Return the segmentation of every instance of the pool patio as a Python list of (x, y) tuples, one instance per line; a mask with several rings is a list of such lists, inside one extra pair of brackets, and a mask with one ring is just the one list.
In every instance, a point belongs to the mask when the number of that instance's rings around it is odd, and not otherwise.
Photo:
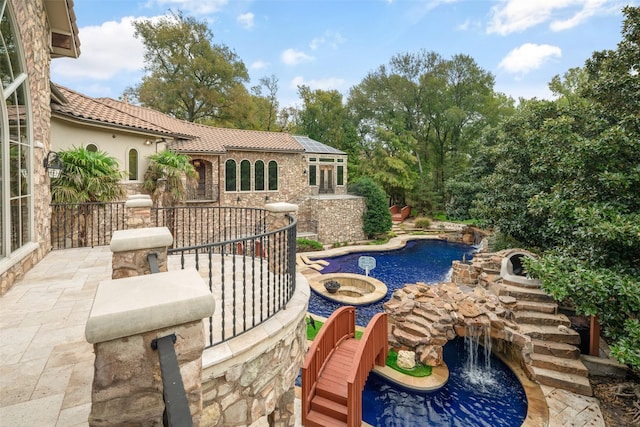
[[(0, 300), (0, 338), (4, 344), (0, 350), (0, 421), (1, 425), (24, 426), (88, 426), (94, 360), (93, 347), (84, 339), (84, 331), (98, 283), (111, 277), (111, 253), (109, 246), (55, 251), (50, 253), (7, 292)], [(549, 411), (549, 426), (605, 426), (597, 399), (574, 394), (563, 390), (541, 386)], [(299, 406), (295, 412), (299, 416)]]

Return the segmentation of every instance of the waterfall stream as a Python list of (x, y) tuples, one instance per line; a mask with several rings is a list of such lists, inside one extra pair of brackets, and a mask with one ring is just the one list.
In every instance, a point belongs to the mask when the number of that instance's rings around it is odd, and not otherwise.
[(482, 386), (489, 386), (495, 383), (491, 368), (491, 348), (490, 325), (480, 324), (471, 324), (467, 325), (467, 333), (464, 338), (465, 348), (467, 351), (467, 358), (465, 368), (466, 377), (471, 384)]

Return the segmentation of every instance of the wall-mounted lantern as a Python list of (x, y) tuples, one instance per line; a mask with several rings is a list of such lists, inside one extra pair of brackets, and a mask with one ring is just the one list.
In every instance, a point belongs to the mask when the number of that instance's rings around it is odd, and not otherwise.
[(44, 159), (43, 163), (45, 168), (48, 172), (49, 178), (59, 178), (64, 168), (64, 163), (60, 158), (57, 152), (50, 151)]

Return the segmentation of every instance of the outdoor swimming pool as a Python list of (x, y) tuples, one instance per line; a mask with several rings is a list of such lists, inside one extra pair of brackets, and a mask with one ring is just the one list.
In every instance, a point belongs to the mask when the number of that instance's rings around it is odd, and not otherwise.
[[(463, 338), (456, 338), (444, 346), (444, 359), (450, 371), (449, 381), (441, 388), (430, 392), (417, 392), (405, 389), (389, 382), (374, 373), (370, 374), (363, 392), (363, 420), (375, 427), (423, 426), (444, 427), (514, 427), (521, 426), (527, 414), (527, 401), (525, 393), (516, 376), (501, 360), (494, 356), (490, 358), (490, 376), (477, 383), (466, 369), (467, 352)], [(480, 365), (484, 365), (484, 355), (480, 351), (477, 357)]]
[[(484, 371), (489, 375), (478, 382), (466, 367), (469, 352), (462, 339), (455, 339), (444, 346), (444, 359), (450, 371), (449, 382), (438, 390), (427, 392), (417, 392), (389, 382), (372, 372), (363, 390), (363, 420), (376, 427), (425, 426), (448, 427), (513, 427), (521, 425), (527, 414), (527, 401), (525, 393), (515, 374), (499, 359), (493, 355), (489, 356), (491, 368)], [(376, 260), (376, 268), (369, 274), (388, 285), (388, 296), (378, 303), (356, 307), (356, 323), (364, 327), (375, 313), (384, 311), (382, 303), (390, 297), (393, 291), (407, 284), (419, 282), (434, 283), (447, 280), (451, 271), (452, 261), (472, 258), (475, 248), (468, 245), (437, 240), (419, 240), (408, 242), (404, 248), (385, 252), (360, 252), (326, 259), (330, 263), (321, 273), (347, 272), (365, 274), (358, 266), (358, 257), (363, 256), (373, 256)], [(327, 317), (342, 305), (311, 292), (308, 312)], [(476, 354), (478, 364), (485, 365), (485, 354)]]
[[(452, 260), (472, 259), (475, 248), (469, 245), (433, 239), (408, 241), (404, 248), (381, 252), (360, 252), (324, 259), (330, 263), (322, 270), (322, 274), (339, 272), (346, 273), (365, 274), (365, 271), (358, 267), (358, 259), (362, 256), (370, 256), (376, 258), (376, 268), (370, 271), (369, 275), (385, 283), (388, 289), (387, 296), (377, 303), (358, 307), (356, 314), (356, 323), (360, 326), (366, 326), (375, 313), (384, 311), (382, 304), (389, 298), (395, 289), (401, 288), (405, 285), (418, 282), (435, 283), (446, 280), (451, 272)], [(329, 300), (312, 291), (309, 303), (309, 312), (326, 317), (342, 305)]]

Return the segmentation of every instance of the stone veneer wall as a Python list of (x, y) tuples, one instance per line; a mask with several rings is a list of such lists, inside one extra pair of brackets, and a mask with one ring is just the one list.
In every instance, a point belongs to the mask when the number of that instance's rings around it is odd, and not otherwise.
[(45, 8), (43, 0), (9, 0), (9, 5), (15, 13), (17, 26), (22, 43), (28, 78), (32, 125), (32, 142), (39, 141), (44, 145), (44, 149), (34, 148), (33, 175), (33, 182), (34, 224), (32, 241), (37, 245), (27, 254), (5, 270), (0, 273), (0, 295), (5, 294), (8, 289), (39, 261), (43, 258), (50, 249), (49, 233), (51, 209), (49, 205), (50, 201), (49, 178), (45, 171), (43, 164), (44, 155), (50, 151), (50, 73), (49, 34)]
[(366, 239), (363, 230), (363, 215), (366, 209), (365, 198), (347, 195), (339, 196), (328, 196), (309, 197), (300, 203), (299, 216), (299, 221), (313, 223), (316, 227), (317, 239), (324, 244), (330, 244), (340, 242), (356, 242)]
[[(267, 337), (262, 337), (253, 344), (258, 347), (266, 343), (268, 347), (260, 351), (253, 351), (255, 355), (244, 360), (240, 356), (203, 369), (203, 406), (201, 425), (214, 427), (258, 425), (291, 426), (295, 425), (294, 403), (295, 393), (294, 384), (305, 355), (306, 347), (306, 325), (304, 317), (292, 324), (292, 328), (274, 343), (267, 343)], [(226, 344), (205, 350), (205, 359), (207, 352), (225, 351), (217, 348)]]
[[(240, 206), (261, 207), (268, 203), (279, 202), (294, 202), (299, 198), (307, 194), (308, 188), (305, 176), (303, 172), (305, 168), (301, 153), (287, 153), (247, 151), (232, 151), (220, 157), (220, 206)], [(251, 181), (252, 190), (254, 185), (253, 167), (256, 160), (263, 160), (265, 164), (265, 171), (267, 171), (269, 161), (273, 160), (278, 163), (278, 191), (247, 191), (225, 192), (225, 162), (229, 159), (235, 160), (238, 166), (242, 160), (249, 160), (251, 164)], [(239, 189), (240, 181), (240, 176), (238, 171), (237, 180)], [(268, 179), (265, 177), (265, 188), (268, 188)], [(268, 196), (269, 200), (264, 199)]]

